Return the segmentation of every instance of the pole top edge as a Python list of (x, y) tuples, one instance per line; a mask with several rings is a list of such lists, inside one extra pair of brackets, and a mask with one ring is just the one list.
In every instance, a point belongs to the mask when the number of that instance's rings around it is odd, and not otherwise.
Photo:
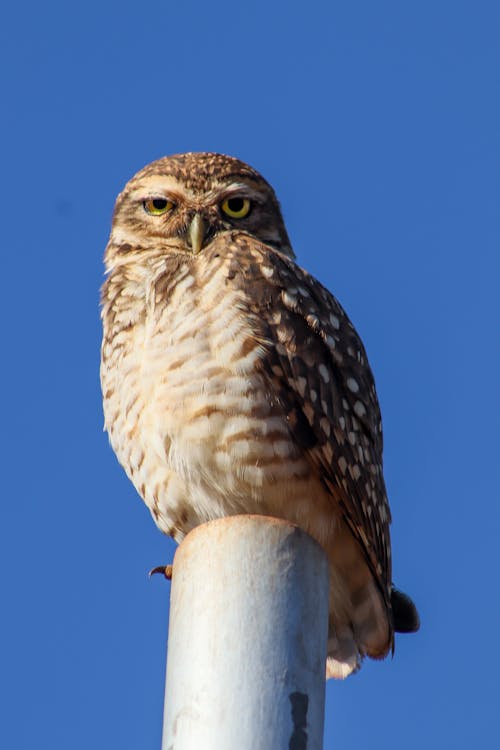
[(183, 549), (185, 554), (192, 545), (200, 544), (204, 539), (208, 542), (215, 541), (222, 536), (226, 537), (231, 536), (236, 538), (241, 535), (243, 537), (251, 533), (258, 534), (262, 540), (267, 533), (278, 538), (295, 537), (295, 542), (314, 547), (324, 555), (326, 565), (326, 554), (319, 542), (300, 526), (288, 520), (272, 516), (257, 514), (240, 514), (231, 516), (226, 516), (206, 522), (197, 526), (189, 532), (179, 546), (176, 555)]

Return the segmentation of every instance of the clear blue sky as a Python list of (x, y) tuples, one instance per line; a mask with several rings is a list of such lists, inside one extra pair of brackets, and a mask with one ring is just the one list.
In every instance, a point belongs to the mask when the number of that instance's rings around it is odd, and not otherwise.
[(100, 334), (97, 293), (103, 277), (101, 261), (115, 196), (135, 170), (166, 153), (214, 149), (248, 160), (276, 187), (299, 260), (340, 298), (364, 338), (376, 378), (384, 418), (386, 478), (393, 508), (394, 580), (417, 601), (423, 622), (420, 635), (399, 637), (393, 661), (366, 664), (358, 676), (327, 686), (325, 748), (491, 748), (498, 742), (499, 501), (499, 389), (500, 9), (497, 2), (368, 0), (335, 2), (140, 2), (38, 3), (28, 0), (5, 8), (1, 24), (2, 262), (3, 351), (1, 575), (1, 747), (9, 748), (157, 750), (160, 745), (169, 585), (146, 577), (149, 568), (171, 559), (175, 545), (161, 536), (116, 461), (103, 434), (98, 369)]

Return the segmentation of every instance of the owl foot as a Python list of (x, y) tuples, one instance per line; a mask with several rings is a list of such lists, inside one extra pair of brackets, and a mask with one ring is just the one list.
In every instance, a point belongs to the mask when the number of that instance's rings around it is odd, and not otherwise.
[(152, 569), (149, 573), (149, 577), (155, 574), (163, 574), (167, 580), (171, 580), (173, 572), (173, 565), (167, 565), (165, 566), (159, 566)]

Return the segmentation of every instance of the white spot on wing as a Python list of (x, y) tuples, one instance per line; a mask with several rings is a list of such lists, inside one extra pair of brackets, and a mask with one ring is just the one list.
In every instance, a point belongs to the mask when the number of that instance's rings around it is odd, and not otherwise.
[(366, 413), (366, 410), (364, 404), (360, 401), (359, 400), (355, 402), (354, 407), (354, 411), (359, 417), (363, 417)]
[(272, 277), (274, 273), (274, 269), (272, 267), (263, 265), (261, 268), (262, 274), (268, 279)]
[(282, 297), (283, 301), (287, 307), (294, 309), (296, 308), (297, 304), (297, 300), (295, 296), (289, 291), (283, 291), (282, 293)]
[(331, 323), (334, 328), (338, 330), (340, 327), (340, 322), (338, 317), (333, 314), (330, 314), (329, 317)]
[(359, 391), (359, 386), (357, 382), (354, 378), (350, 377), (351, 378), (348, 378), (346, 382), (347, 386), (351, 392), (356, 393)]
[(330, 380), (330, 375), (328, 370), (326, 366), (322, 363), (319, 366), (318, 371), (321, 377), (326, 384), (328, 384)]
[(336, 345), (336, 341), (335, 340), (332, 336), (328, 335), (326, 337), (326, 343), (330, 348), (334, 349)]

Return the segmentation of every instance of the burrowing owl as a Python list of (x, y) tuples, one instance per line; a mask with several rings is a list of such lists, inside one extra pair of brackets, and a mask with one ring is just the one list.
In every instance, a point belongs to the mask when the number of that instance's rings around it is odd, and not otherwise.
[(315, 279), (297, 265), (273, 189), (254, 169), (234, 158), (210, 153), (190, 153), (159, 159), (136, 174), (118, 198), (105, 258), (107, 278), (102, 291), (103, 344), (101, 373), (106, 428), (114, 451), (162, 531), (179, 541), (196, 525), (222, 516), (245, 513), (267, 514), (295, 522), (316, 538), (328, 554), (331, 584), (327, 676), (344, 677), (357, 669), (364, 654), (380, 659), (393, 647), (394, 633), (418, 629), (418, 616), (412, 601), (392, 586), (389, 527), (390, 515), (382, 471), (382, 434), (380, 413), (373, 379), (364, 348), (350, 320), (336, 299)]

